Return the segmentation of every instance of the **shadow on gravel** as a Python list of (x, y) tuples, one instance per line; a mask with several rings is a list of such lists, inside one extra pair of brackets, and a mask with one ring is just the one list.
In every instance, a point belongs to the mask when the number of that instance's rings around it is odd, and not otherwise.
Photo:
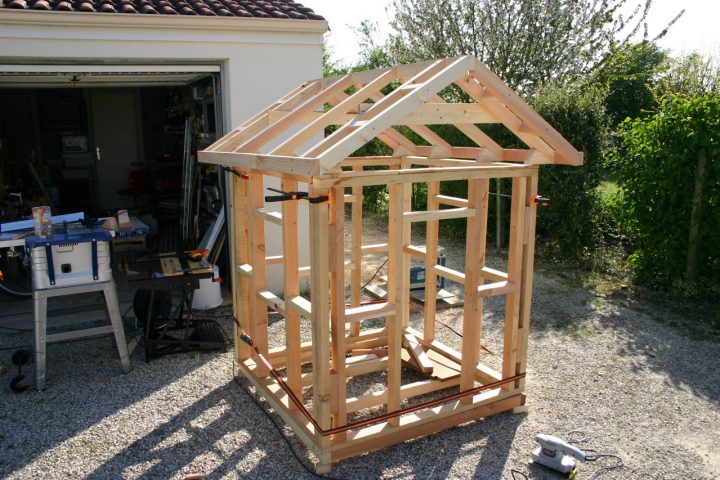
[[(458, 475), (486, 479), (501, 478), (506, 469), (506, 465), (517, 430), (526, 416), (507, 413), (503, 413), (446, 430), (434, 435), (388, 447), (361, 457), (347, 460), (334, 467), (331, 475), (335, 478), (359, 479), (364, 478), (397, 478), (444, 479)], [(461, 457), (473, 458), (472, 451), (481, 451), (482, 455), (477, 463), (462, 464)]]
[[(7, 365), (9, 372), (1, 377), (0, 400), (0, 460), (0, 478), (19, 470), (50, 450), (66, 441), (70, 441), (82, 432), (118, 412), (164, 389), (212, 359), (214, 353), (171, 355), (155, 359), (149, 363), (145, 363), (143, 347), (138, 347), (130, 359), (134, 370), (127, 374), (122, 373), (117, 351), (110, 336), (83, 339), (73, 342), (47, 345), (47, 380), (45, 392), (36, 392), (33, 388), (21, 393), (11, 391), (9, 384), (11, 378), (17, 374), (17, 367), (11, 364), (11, 356), (15, 347), (32, 343), (32, 333), (24, 332), (11, 335), (0, 335), (0, 349), (9, 349), (0, 351), (0, 365)], [(23, 367), (23, 374), (33, 375), (33, 364)], [(209, 315), (222, 315), (221, 308)]]
[(669, 383), (676, 387), (687, 387), (695, 394), (720, 405), (720, 370), (716, 368), (720, 360), (720, 342), (716, 340), (701, 340), (685, 334), (681, 328), (674, 328), (668, 325), (693, 323), (692, 312), (686, 312), (683, 317), (669, 309), (630, 299), (601, 297), (577, 285), (568, 285), (567, 280), (552, 274), (540, 273), (541, 281), (536, 277), (534, 291), (531, 336), (544, 335), (565, 335), (590, 341), (604, 329), (612, 329), (620, 338), (615, 351), (618, 355), (627, 359), (629, 368), (635, 373), (652, 372), (666, 375)]
[[(298, 464), (268, 420), (235, 381), (230, 380), (169, 419), (116, 455), (84, 478), (91, 480), (104, 480), (108, 478), (117, 478), (121, 475), (144, 479), (181, 477), (197, 473), (207, 479), (222, 478), (235, 473), (244, 478), (287, 478), (287, 472), (298, 471)], [(292, 478), (303, 478), (294, 473)]]

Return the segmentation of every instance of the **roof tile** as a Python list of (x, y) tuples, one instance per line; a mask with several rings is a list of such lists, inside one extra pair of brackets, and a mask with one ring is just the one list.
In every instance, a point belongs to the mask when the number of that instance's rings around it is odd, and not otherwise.
[(304, 6), (300, 3), (288, 0), (192, 0), (188, 2), (183, 0), (32, 0), (0, 0), (0, 9), (41, 10), (138, 14), (187, 15), (251, 17), (291, 19), (300, 20), (325, 20), (323, 16), (318, 15), (310, 8)]

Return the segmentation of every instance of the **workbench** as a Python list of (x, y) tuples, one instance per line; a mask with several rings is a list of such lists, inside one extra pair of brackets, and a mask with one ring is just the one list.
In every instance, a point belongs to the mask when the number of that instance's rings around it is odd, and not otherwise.
[[(152, 257), (129, 260), (119, 266), (116, 276), (119, 284), (136, 289), (149, 291), (149, 298), (144, 306), (147, 310), (146, 314), (136, 311), (136, 316), (144, 321), (144, 341), (146, 361), (166, 354), (200, 350), (226, 350), (225, 338), (217, 323), (211, 320), (193, 319), (191, 306), (194, 291), (199, 287), (200, 280), (213, 277), (212, 266), (204, 260), (191, 262), (183, 253), (169, 253)], [(169, 316), (158, 321), (158, 306), (156, 300), (157, 292), (175, 292), (180, 294), (179, 304)]]

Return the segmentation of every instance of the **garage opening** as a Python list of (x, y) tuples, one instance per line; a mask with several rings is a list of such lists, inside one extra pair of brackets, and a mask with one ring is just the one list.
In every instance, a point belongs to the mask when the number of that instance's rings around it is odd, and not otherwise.
[(27, 217), (32, 206), (51, 205), (57, 214), (83, 212), (90, 217), (111, 216), (124, 209), (150, 226), (151, 232), (163, 234), (167, 243), (161, 249), (193, 248), (217, 218), (221, 207), (220, 178), (215, 168), (202, 168), (195, 163), (196, 153), (224, 133), (219, 94), (219, 65), (0, 65), (0, 223)]

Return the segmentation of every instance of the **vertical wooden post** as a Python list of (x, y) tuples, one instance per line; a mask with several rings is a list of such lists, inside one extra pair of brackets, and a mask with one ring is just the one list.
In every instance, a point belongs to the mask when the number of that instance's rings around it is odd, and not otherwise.
[(496, 243), (496, 248), (499, 249), (503, 248), (505, 238), (504, 235), (504, 223), (505, 211), (503, 197), (504, 199), (503, 184), (503, 178), (496, 178)]
[(707, 156), (706, 152), (703, 148), (698, 155), (698, 160), (696, 166), (694, 186), (688, 242), (687, 258), (686, 263), (686, 273), (685, 277), (688, 282), (693, 282), (697, 281), (698, 274), (697, 269), (697, 259), (698, 245), (703, 197), (703, 186), (705, 179)]
[[(517, 340), (520, 314), (520, 289), (523, 264), (524, 217), (525, 211), (527, 177), (515, 177), (512, 182), (512, 195), (508, 257), (508, 281), (517, 286), (516, 290), (507, 294), (506, 298), (502, 373), (504, 378), (515, 375), (517, 370), (518, 346)], [(502, 388), (507, 391), (515, 389), (515, 384), (505, 384)]]
[[(428, 220), (426, 224), (425, 283), (425, 295), (423, 335), (425, 340), (429, 342), (435, 339), (435, 332), (437, 276), (432, 273), (432, 269), (437, 263), (437, 258), (439, 227), (439, 220)], [(440, 183), (436, 181), (428, 182), (427, 210), (438, 210), (440, 207), (436, 196), (440, 194)]]
[[(363, 186), (354, 186), (352, 189), (352, 194), (356, 200), (352, 203), (351, 260), (353, 267), (351, 271), (351, 293), (350, 302), (352, 307), (356, 307), (360, 306), (361, 298), (362, 294), (361, 289), (362, 285), (361, 281), (362, 271), (362, 232), (363, 210)], [(358, 336), (360, 332), (360, 322), (354, 322), (350, 328), (350, 336)], [(354, 166), (353, 171), (363, 171), (363, 166)]]
[[(403, 249), (403, 267), (400, 272), (402, 276), (402, 280), (404, 287), (402, 300), (407, 307), (402, 316), (402, 323), (403, 331), (409, 326), (410, 284), (410, 256), (404, 252), (404, 247), (410, 245), (411, 241), (412, 222), (404, 221), (402, 215), (400, 219), (402, 226), (402, 234), (400, 238)], [(402, 211), (407, 212), (412, 210), (412, 201), (413, 183), (403, 184), (402, 201)], [(406, 168), (411, 168), (411, 163), (409, 163)]]
[[(489, 179), (468, 180), (468, 206), (476, 211), (475, 215), (467, 219), (465, 271), (465, 293), (464, 308), (460, 391), (474, 388), (474, 379), (475, 369), (480, 359), (480, 344), (483, 307), (483, 298), (478, 295), (478, 287), (481, 282), (481, 270), (484, 265), (487, 233), (488, 201), (489, 193)], [(470, 404), (473, 400), (472, 396), (465, 396), (461, 401), (466, 404)]]
[[(331, 429), (330, 349), (329, 282), (329, 267), (328, 244), (329, 229), (328, 220), (328, 202), (309, 204), (310, 216), (309, 226), (311, 239), (310, 246), (310, 260), (311, 266), (310, 283), (312, 306), (311, 314), (313, 353), (313, 401), (314, 417), (322, 429)], [(329, 466), (331, 457), (329, 451), (330, 437), (316, 433), (316, 442), (320, 450), (327, 452), (320, 457), (320, 466)], [(310, 188), (310, 193), (314, 195), (326, 195), (330, 192), (326, 189)]]
[[(409, 269), (407, 259), (403, 247), (404, 226), (403, 221), (404, 199), (406, 184), (400, 183), (389, 186), (390, 200), (389, 225), (388, 235), (389, 246), (388, 303), (395, 304), (395, 315), (387, 317), (386, 324), (388, 332), (388, 394), (387, 411), (391, 412), (400, 409), (401, 401), (400, 391), (401, 385), (401, 362), (402, 340), (405, 320), (408, 315), (409, 299)], [(395, 426), (399, 425), (399, 416), (388, 421), (390, 425)]]
[[(231, 250), (231, 259), (233, 298), (233, 315), (239, 322), (242, 329), (249, 332), (249, 325), (251, 317), (251, 310), (249, 305), (251, 280), (238, 272), (238, 267), (249, 262), (248, 214), (247, 181), (236, 174), (229, 174), (229, 180), (231, 196), (231, 204), (227, 207), (230, 213), (229, 238), (234, 239)], [(251, 348), (239, 338), (240, 328), (235, 324), (234, 331), (235, 356), (239, 363), (251, 357)]]
[[(528, 339), (530, 323), (534, 265), (535, 237), (536, 215), (537, 206), (533, 200), (538, 194), (538, 176), (536, 175), (528, 178), (528, 185), (525, 203), (525, 215), (524, 238), (522, 254), (522, 277), (520, 287), (520, 315), (518, 325), (518, 331), (517, 366), (515, 374), (526, 373)], [(525, 387), (525, 378), (518, 381), (518, 388), (522, 391)]]
[[(248, 206), (250, 249), (250, 257), (252, 268), (252, 277), (249, 302), (252, 306), (253, 315), (250, 327), (250, 334), (254, 341), (257, 348), (263, 355), (268, 356), (267, 307), (258, 297), (257, 292), (266, 289), (265, 236), (265, 230), (264, 219), (252, 213), (254, 209), (264, 208), (264, 177), (260, 172), (252, 171), (250, 175), (249, 185)], [(258, 375), (264, 377), (269, 375), (269, 370), (258, 360)]]
[[(333, 423), (335, 427), (345, 425), (347, 421), (346, 404), (345, 349), (346, 340), (345, 307), (344, 226), (344, 187), (331, 189), (330, 202), (329, 251), (330, 265), (331, 331), (332, 345), (331, 349), (332, 359), (332, 375), (334, 379), (332, 386)], [(346, 437), (345, 433), (334, 437), (336, 441)]]
[[(294, 201), (282, 202), (282, 210), (283, 222), (282, 226), (284, 266), (284, 296), (285, 304), (289, 306), (289, 300), (299, 295), (300, 290), (298, 270), (299, 266), (298, 253), (298, 202)], [(300, 398), (302, 394), (301, 371), (301, 338), (299, 313), (293, 308), (286, 308), (285, 316), (286, 326), (286, 350), (287, 382), (291, 390)], [(298, 182), (284, 177), (281, 182), (281, 190), (286, 191), (298, 191)], [(296, 405), (290, 401), (289, 406), (291, 410), (297, 410)]]

